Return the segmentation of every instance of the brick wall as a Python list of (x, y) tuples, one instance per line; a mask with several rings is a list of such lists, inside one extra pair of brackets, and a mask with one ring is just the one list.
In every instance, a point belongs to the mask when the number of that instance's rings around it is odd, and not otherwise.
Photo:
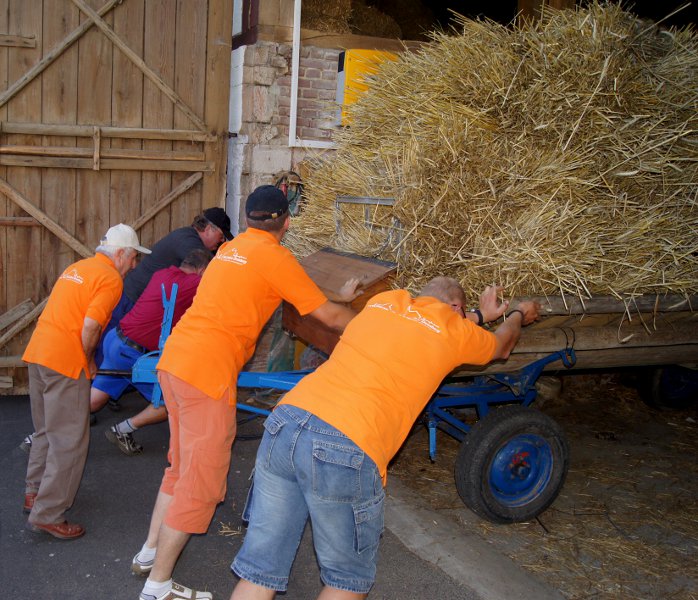
[[(337, 66), (339, 50), (310, 47), (301, 47), (298, 88), (297, 125), (296, 136), (304, 140), (321, 140), (330, 141), (337, 118), (336, 100)], [(288, 137), (291, 91), (291, 79), (290, 72), (277, 81), (280, 95), (278, 113), (274, 119), (282, 133)]]
[[(307, 154), (307, 149), (288, 147), (291, 100), (291, 73), (292, 47), (288, 44), (261, 41), (245, 48), (241, 67), (243, 76), (237, 78), (239, 90), (232, 89), (231, 114), (231, 132), (237, 135), (231, 139), (230, 158), (238, 162), (229, 165), (229, 206), (231, 213), (240, 210), (246, 196), (259, 184), (275, 183), (275, 176), (282, 171), (294, 170)], [(304, 141), (314, 140), (331, 141), (332, 130), (336, 128), (337, 117), (336, 94), (338, 50), (302, 46), (300, 57), (296, 136)], [(236, 173), (234, 182), (230, 180), (231, 173)]]

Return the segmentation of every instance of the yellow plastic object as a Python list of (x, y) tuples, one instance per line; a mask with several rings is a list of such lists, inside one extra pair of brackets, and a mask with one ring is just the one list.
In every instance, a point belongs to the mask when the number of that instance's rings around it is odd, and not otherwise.
[(397, 54), (386, 51), (360, 49), (349, 49), (339, 54), (337, 89), (337, 103), (341, 106), (340, 125), (347, 125), (349, 120), (347, 116), (345, 107), (357, 101), (361, 94), (369, 88), (369, 78), (378, 72), (381, 63), (387, 60), (397, 60)]

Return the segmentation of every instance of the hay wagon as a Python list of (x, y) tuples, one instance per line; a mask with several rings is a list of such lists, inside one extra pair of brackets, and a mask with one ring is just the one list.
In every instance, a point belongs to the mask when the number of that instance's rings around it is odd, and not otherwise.
[[(425, 408), (423, 421), (429, 431), (429, 450), (432, 461), (437, 455), (437, 431), (443, 431), (461, 442), (454, 469), (456, 488), (464, 503), (479, 516), (499, 524), (531, 520), (550, 506), (560, 492), (568, 471), (569, 447), (563, 430), (552, 418), (531, 407), (537, 395), (536, 381), (543, 372), (565, 369), (597, 369), (621, 367), (647, 367), (646, 400), (658, 407), (679, 407), (698, 398), (698, 312), (694, 311), (698, 297), (640, 296), (628, 301), (600, 297), (587, 301), (535, 298), (542, 306), (541, 321), (524, 328), (519, 342), (507, 361), (496, 361), (482, 368), (460, 367), (445, 380)], [(325, 249), (306, 258), (303, 263), (310, 276), (326, 291), (336, 291), (349, 276), (364, 275), (367, 292), (353, 304), (358, 311), (374, 293), (387, 289), (395, 265)], [(284, 328), (329, 355), (339, 336), (309, 317), (302, 317), (289, 305), (284, 305)], [(240, 372), (237, 387), (291, 390), (309, 371)], [(140, 358), (133, 369), (132, 380), (156, 383), (155, 368), (157, 352)], [(238, 404), (238, 409), (265, 417), (270, 411), (245, 404)], [(173, 306), (174, 297), (167, 300), (163, 294), (166, 309), (161, 346), (169, 330), (167, 305)]]
[[(444, 430), (463, 442), (456, 466), (456, 485), (467, 505), (482, 516), (502, 522), (530, 519), (551, 504), (565, 480), (568, 452), (563, 433), (555, 423), (529, 406), (536, 397), (535, 381), (544, 370), (640, 367), (647, 371), (646, 396), (657, 406), (678, 405), (695, 397), (695, 367), (698, 363), (698, 328), (695, 297), (638, 296), (636, 291), (672, 290), (696, 294), (696, 174), (696, 110), (696, 85), (696, 44), (694, 31), (672, 32), (637, 19), (617, 5), (592, 4), (588, 9), (555, 12), (518, 30), (464, 19), (461, 30), (436, 35), (432, 44), (383, 64), (364, 96), (347, 110), (353, 126), (336, 133), (337, 152), (311, 162), (304, 185), (308, 203), (296, 222), (295, 252), (325, 244), (397, 260), (408, 287), (418, 288), (434, 275), (465, 276), (470, 297), (495, 280), (511, 290), (568, 295), (543, 302), (545, 317), (526, 330), (510, 358), (477, 371), (463, 366), (426, 407), (431, 453), (435, 455), (437, 431)], [(472, 427), (462, 416), (473, 407), (479, 419)]]
[[(542, 306), (540, 321), (523, 329), (520, 341), (507, 361), (496, 361), (482, 368), (463, 367), (455, 371), (443, 384), (425, 408), (424, 421), (429, 430), (429, 452), (433, 460), (437, 453), (437, 431), (442, 431), (462, 442), (455, 466), (455, 485), (464, 503), (480, 516), (495, 522), (520, 522), (536, 517), (552, 503), (561, 489), (567, 474), (569, 451), (563, 430), (553, 419), (531, 407), (537, 395), (536, 382), (543, 372), (570, 369), (605, 369), (621, 367), (647, 367), (646, 400), (658, 408), (679, 407), (696, 399), (698, 388), (698, 311), (698, 297), (666, 296), (639, 296), (624, 300), (604, 296), (588, 300), (553, 298), (535, 298)], [(359, 310), (370, 295), (388, 287), (394, 265), (325, 249), (301, 261), (312, 278), (325, 290), (336, 291), (347, 277), (365, 275), (368, 291), (354, 307)], [(338, 337), (309, 318), (300, 318), (290, 305), (284, 308), (284, 325), (288, 331), (329, 354)], [(239, 386), (290, 389), (304, 372), (267, 374), (241, 373)], [(474, 412), (478, 419), (473, 425), (468, 422)]]

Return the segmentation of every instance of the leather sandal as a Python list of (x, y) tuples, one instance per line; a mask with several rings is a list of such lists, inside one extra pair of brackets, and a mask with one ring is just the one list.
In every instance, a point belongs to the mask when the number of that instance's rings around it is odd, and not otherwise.
[(25, 493), (24, 499), (23, 512), (28, 514), (32, 511), (37, 494), (36, 492)]
[(48, 524), (32, 523), (27, 520), (26, 529), (35, 533), (45, 533), (53, 536), (59, 539), (71, 540), (82, 536), (85, 532), (85, 528), (81, 525), (64, 521), (63, 523), (53, 524)]

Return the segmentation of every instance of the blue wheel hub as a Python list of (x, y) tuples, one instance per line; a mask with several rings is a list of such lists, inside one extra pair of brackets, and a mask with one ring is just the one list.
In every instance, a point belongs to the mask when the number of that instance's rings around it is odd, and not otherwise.
[(553, 467), (553, 453), (547, 440), (540, 436), (532, 434), (522, 434), (511, 439), (498, 449), (492, 460), (489, 473), (489, 487), (496, 500), (502, 504), (511, 507), (517, 507), (525, 505), (538, 496), (546, 487), (550, 480)]

